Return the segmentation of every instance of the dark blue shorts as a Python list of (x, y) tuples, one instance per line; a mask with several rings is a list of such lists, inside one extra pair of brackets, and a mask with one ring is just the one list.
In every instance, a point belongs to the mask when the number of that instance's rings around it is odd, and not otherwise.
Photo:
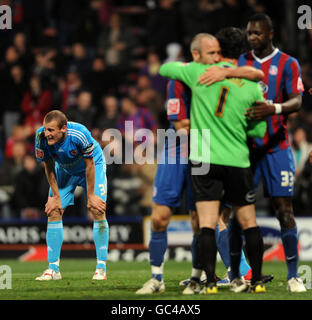
[(263, 183), (264, 195), (267, 197), (292, 197), (294, 192), (294, 188), (295, 166), (294, 160), (291, 148), (287, 148), (273, 153), (267, 153), (261, 156), (256, 157), (252, 158), (252, 164), (254, 175), (254, 181), (255, 189), (257, 188), (261, 178)]
[(179, 207), (185, 190), (186, 194), (186, 205), (188, 210), (196, 210), (192, 186), (190, 172), (190, 165), (177, 163), (178, 164), (158, 164), (157, 170), (154, 182), (153, 201), (158, 204), (163, 205), (170, 207)]

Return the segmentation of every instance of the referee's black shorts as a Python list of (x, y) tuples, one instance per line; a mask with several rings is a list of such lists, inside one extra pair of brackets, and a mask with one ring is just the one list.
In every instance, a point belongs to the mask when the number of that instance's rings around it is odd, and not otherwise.
[[(255, 203), (255, 196), (253, 176), (250, 166), (249, 168), (243, 168), (210, 164), (210, 169), (208, 173), (203, 175), (192, 175), (192, 182), (196, 202), (203, 201), (213, 201), (220, 200), (233, 206), (243, 206)], [(197, 168), (202, 166), (202, 163), (192, 164), (192, 168)]]

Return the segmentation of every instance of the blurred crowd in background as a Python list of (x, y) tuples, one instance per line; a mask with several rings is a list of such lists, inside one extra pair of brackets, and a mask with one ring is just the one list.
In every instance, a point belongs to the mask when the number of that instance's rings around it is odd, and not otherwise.
[[(272, 17), (275, 27), (274, 45), (299, 59), (302, 70), (302, 77), (306, 89), (304, 93), (302, 111), (289, 117), (289, 133), (296, 163), (295, 212), (296, 216), (311, 215), (312, 201), (312, 169), (307, 160), (309, 152), (312, 148), (312, 97), (307, 92), (312, 86), (312, 30), (297, 30), (296, 1), (275, 0), (94, 0), (0, 0), (0, 5), (9, 5), (12, 9), (13, 18), (11, 30), (0, 30), (0, 143), (0, 218), (41, 218), (45, 216), (44, 208), (47, 198), (48, 186), (42, 165), (37, 164), (34, 155), (34, 132), (41, 126), (44, 115), (52, 109), (59, 109), (66, 113), (69, 119), (86, 125), (103, 148), (102, 132), (108, 128), (115, 128), (123, 132), (125, 120), (133, 120), (134, 129), (147, 128), (153, 131), (169, 128), (165, 110), (165, 93), (167, 80), (158, 75), (158, 69), (162, 63), (175, 60), (190, 61), (189, 45), (193, 36), (200, 32), (216, 33), (221, 28), (231, 26), (245, 28), (249, 17), (254, 13), (265, 12)], [(157, 164), (110, 164), (107, 169), (108, 185), (108, 215), (145, 215), (151, 212), (153, 182)], [(65, 216), (86, 216), (86, 200), (83, 191), (77, 188), (75, 206), (66, 209)], [(273, 215), (270, 202), (262, 197), (262, 191), (259, 187), (257, 207), (260, 215)], [(293, 32), (287, 27), (292, 20)], [(183, 205), (179, 212), (186, 215)], [(292, 3), (293, 7), (285, 6), (285, 2)]]

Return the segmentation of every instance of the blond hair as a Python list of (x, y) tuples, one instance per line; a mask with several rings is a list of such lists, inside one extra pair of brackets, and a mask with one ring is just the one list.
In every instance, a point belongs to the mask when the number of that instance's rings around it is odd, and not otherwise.
[(200, 52), (201, 50), (201, 45), (202, 39), (206, 38), (210, 40), (217, 40), (216, 37), (208, 33), (200, 33), (196, 35), (195, 35), (191, 42), (190, 49), (191, 53), (196, 50), (196, 51)]
[(58, 124), (59, 128), (61, 128), (65, 125), (67, 125), (67, 122), (68, 120), (65, 114), (62, 112), (58, 110), (52, 110), (45, 115), (43, 123), (48, 123), (54, 120), (56, 120)]

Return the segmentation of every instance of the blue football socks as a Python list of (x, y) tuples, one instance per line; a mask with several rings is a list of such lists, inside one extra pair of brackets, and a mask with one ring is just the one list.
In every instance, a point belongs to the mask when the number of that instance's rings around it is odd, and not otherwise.
[(59, 272), (59, 266), (60, 254), (63, 241), (63, 225), (62, 221), (58, 221), (56, 222), (48, 222), (46, 237), (47, 246), (48, 252), (48, 256), (49, 268), (55, 271), (55, 272)]
[(230, 256), (229, 241), (229, 237), (227, 228), (226, 228), (220, 232), (219, 231), (219, 227), (217, 224), (216, 231), (216, 235), (217, 245), (218, 251), (224, 264), (227, 270), (229, 268), (230, 264)]
[(284, 228), (281, 228), (281, 237), (284, 249), (288, 271), (287, 279), (289, 280), (293, 277), (298, 277), (297, 269), (298, 257), (298, 238), (297, 227), (288, 230)]
[(241, 254), (240, 267), (240, 274), (243, 276), (245, 276), (251, 268), (247, 261), (243, 250), (242, 250)]
[(162, 281), (162, 278), (163, 274), (162, 269), (164, 258), (165, 253), (167, 249), (168, 242), (167, 241), (167, 231), (159, 232), (153, 231), (152, 229), (151, 233), (151, 237), (149, 245), (150, 258), (150, 262), (152, 269), (152, 277), (157, 279), (158, 281)]
[(192, 280), (199, 281), (202, 273), (202, 266), (200, 262), (199, 255), (199, 248), (198, 235), (194, 233), (193, 236), (192, 245), (191, 243), (192, 262), (192, 271), (190, 279)]
[(101, 221), (94, 221), (93, 224), (93, 236), (96, 249), (97, 262), (96, 269), (104, 269), (105, 272), (106, 270), (106, 262), (108, 253), (109, 233), (109, 226), (106, 219)]

